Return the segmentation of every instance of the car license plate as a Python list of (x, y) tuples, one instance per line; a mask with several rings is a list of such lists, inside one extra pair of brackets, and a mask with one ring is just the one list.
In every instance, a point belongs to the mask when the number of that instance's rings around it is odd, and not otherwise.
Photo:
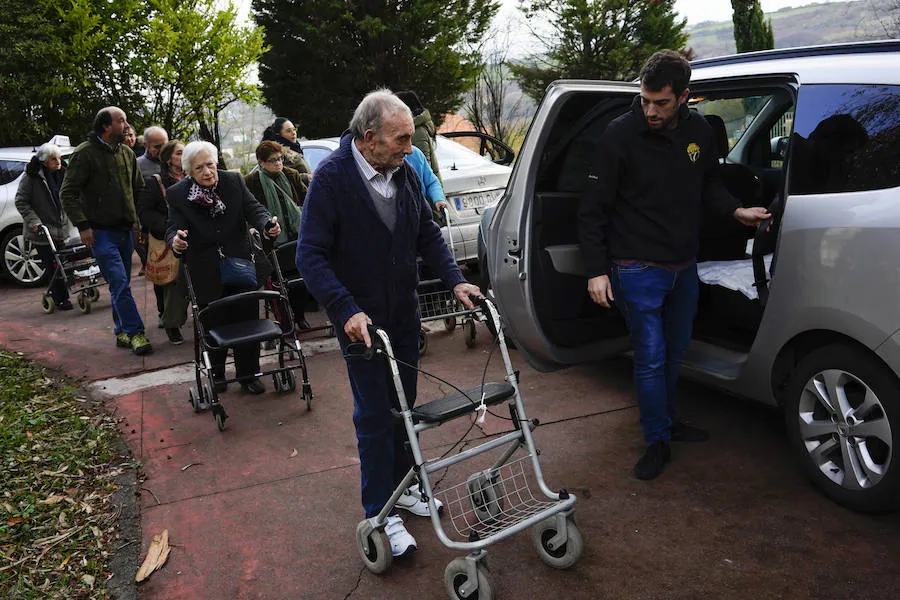
[(493, 194), (489, 192), (485, 192), (481, 193), (469, 194), (455, 197), (455, 203), (457, 210), (476, 209), (483, 208), (493, 200)]

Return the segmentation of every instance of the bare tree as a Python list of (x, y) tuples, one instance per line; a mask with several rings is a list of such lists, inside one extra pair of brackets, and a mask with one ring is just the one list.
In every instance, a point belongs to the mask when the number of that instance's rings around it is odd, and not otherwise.
[(530, 117), (534, 107), (530, 99), (524, 95), (516, 83), (509, 68), (510, 61), (508, 56), (509, 36), (508, 31), (500, 42), (482, 53), (485, 64), (475, 77), (472, 88), (466, 95), (463, 105), (463, 114), (474, 124), (478, 131), (494, 136), (506, 144), (515, 147), (521, 143), (530, 121)]

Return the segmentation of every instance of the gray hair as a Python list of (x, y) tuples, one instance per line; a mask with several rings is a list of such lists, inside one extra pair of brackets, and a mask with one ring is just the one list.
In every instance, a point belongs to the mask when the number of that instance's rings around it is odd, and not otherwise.
[(143, 133), (144, 138), (146, 139), (148, 135), (158, 134), (162, 134), (168, 138), (168, 134), (166, 130), (162, 127), (157, 125), (153, 125), (146, 128)]
[(185, 173), (191, 174), (191, 163), (196, 156), (203, 153), (209, 153), (214, 163), (218, 163), (218, 151), (214, 144), (207, 141), (193, 141), (184, 146), (182, 157), (182, 168)]
[(45, 162), (54, 156), (61, 157), (61, 152), (58, 146), (48, 142), (40, 146), (37, 151), (36, 155), (39, 162)]
[(398, 114), (407, 114), (412, 120), (412, 114), (408, 106), (389, 89), (381, 88), (366, 95), (357, 107), (349, 124), (349, 129), (355, 139), (363, 139), (367, 130), (371, 130), (377, 133), (381, 132), (385, 118)]

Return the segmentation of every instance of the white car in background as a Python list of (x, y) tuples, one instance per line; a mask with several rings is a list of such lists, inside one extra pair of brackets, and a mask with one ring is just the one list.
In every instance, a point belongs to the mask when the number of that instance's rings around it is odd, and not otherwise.
[[(15, 205), (15, 197), (26, 166), (36, 151), (38, 146), (0, 148), (0, 258), (0, 275), (18, 285), (25, 287), (33, 287), (45, 283), (46, 275), (36, 252), (31, 243), (26, 243), (22, 235), (23, 220)], [(50, 142), (60, 147), (64, 163), (74, 150), (67, 136), (53, 136)]]
[[(444, 238), (452, 249), (457, 263), (476, 266), (478, 257), (478, 232), (481, 216), (486, 208), (495, 205), (504, 192), (512, 170), (508, 165), (513, 159), (513, 151), (492, 137), (474, 132), (460, 132), (436, 136), (436, 150), (444, 192), (449, 205), (450, 226), (442, 228)], [(306, 158), (312, 170), (339, 145), (339, 137), (300, 141)], [(477, 152), (452, 139), (474, 138), (481, 152)], [(496, 161), (486, 158), (481, 153), (496, 157)]]

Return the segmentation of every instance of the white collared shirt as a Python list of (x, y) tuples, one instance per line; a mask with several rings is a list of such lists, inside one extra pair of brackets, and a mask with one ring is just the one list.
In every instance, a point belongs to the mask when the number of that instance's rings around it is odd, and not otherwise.
[(398, 171), (400, 167), (395, 168), (388, 170), (386, 174), (382, 174), (370, 165), (357, 147), (355, 140), (351, 139), (350, 143), (354, 159), (360, 172), (370, 183), (377, 192), (388, 198), (393, 198), (396, 192), (396, 185), (393, 181), (393, 175)]

